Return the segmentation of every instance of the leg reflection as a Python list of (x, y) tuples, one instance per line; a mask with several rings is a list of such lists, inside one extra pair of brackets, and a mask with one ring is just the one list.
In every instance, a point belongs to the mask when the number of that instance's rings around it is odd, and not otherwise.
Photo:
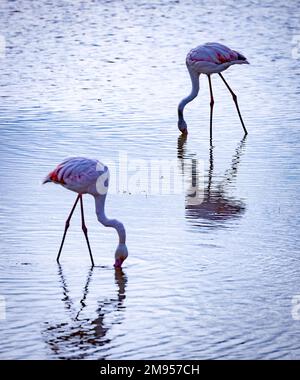
[[(46, 328), (43, 333), (46, 342), (55, 358), (70, 359), (81, 359), (89, 357), (101, 358), (101, 352), (104, 352), (103, 348), (110, 340), (107, 335), (114, 325), (122, 323), (124, 318), (125, 308), (124, 304), (127, 280), (127, 276), (121, 271), (115, 271), (114, 285), (116, 294), (112, 297), (98, 296), (103, 292), (102, 288), (107, 289), (107, 284), (103, 283), (103, 276), (94, 277), (95, 266), (89, 269), (80, 299), (76, 301), (76, 297), (71, 297), (69, 287), (61, 265), (58, 265), (58, 273), (63, 294), (62, 300), (66, 311), (61, 314), (57, 312), (54, 317), (55, 319), (59, 318), (60, 322), (45, 322)], [(112, 272), (109, 270), (109, 279)], [(90, 289), (93, 283), (93, 290)]]
[[(235, 198), (232, 194), (229, 193), (229, 187), (232, 192), (235, 177), (236, 178), (239, 165), (246, 140), (246, 135), (241, 141), (240, 141), (232, 158), (231, 166), (226, 171), (220, 182), (220, 176), (214, 176), (214, 149), (211, 144), (209, 151), (209, 167), (206, 174), (202, 202), (191, 202), (192, 199), (190, 189), (188, 189), (186, 196), (186, 215), (187, 219), (192, 220), (193, 224), (202, 227), (222, 227), (226, 221), (241, 216), (245, 211), (246, 207), (243, 201)], [(198, 192), (200, 195), (201, 189), (195, 190), (194, 186), (200, 183), (199, 178), (200, 174), (197, 166), (193, 164), (194, 156), (186, 151), (186, 142), (178, 139), (178, 157), (181, 163), (182, 172), (188, 180), (194, 190), (194, 194)]]

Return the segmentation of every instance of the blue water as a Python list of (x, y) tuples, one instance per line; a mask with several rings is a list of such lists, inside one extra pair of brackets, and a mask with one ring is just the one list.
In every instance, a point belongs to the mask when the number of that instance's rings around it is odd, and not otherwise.
[[(102, 359), (239, 359), (300, 358), (300, 324), (292, 302), (300, 294), (299, 223), (300, 60), (298, 53), (300, 1), (222, 1), (159, 1), (148, 3), (133, 1), (46, 1), (32, 2), (18, 0), (0, 2), (0, 32), (7, 45), (0, 55), (0, 123), (1, 127), (0, 164), (1, 201), (0, 206), (0, 294), (6, 305), (6, 318), (0, 320), (0, 357), (10, 359)], [(188, 192), (154, 194), (142, 186), (139, 191), (113, 191), (113, 182), (107, 201), (107, 214), (123, 221), (127, 231), (129, 255), (122, 272), (115, 272), (112, 265), (117, 241), (116, 233), (99, 225), (95, 215), (93, 199), (87, 195), (84, 199), (87, 225), (96, 266), (92, 271), (77, 211), (71, 224), (59, 267), (55, 260), (66, 218), (76, 195), (58, 186), (41, 186), (41, 179), (65, 157), (76, 155), (95, 157), (108, 164), (118, 162), (119, 154), (126, 154), (129, 160), (143, 159), (140, 171), (144, 175), (154, 160), (170, 160), (179, 167), (178, 176), (190, 176), (188, 168), (193, 158), (200, 162), (193, 176), (204, 179), (203, 202), (198, 207), (187, 204)], [(201, 76), (199, 97), (186, 107), (185, 116), (190, 131), (187, 139), (178, 138), (176, 106), (190, 92), (190, 81), (184, 62), (188, 49), (208, 41), (218, 41), (242, 52), (252, 64), (232, 67), (223, 74), (237, 94), (242, 114), (249, 133), (245, 139), (231, 96), (218, 76), (212, 77), (215, 98), (213, 148), (209, 144), (209, 94), (207, 78)]]

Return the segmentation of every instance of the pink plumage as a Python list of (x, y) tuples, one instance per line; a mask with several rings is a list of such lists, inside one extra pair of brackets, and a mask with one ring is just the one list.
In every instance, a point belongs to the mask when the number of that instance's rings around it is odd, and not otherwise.
[(186, 63), (188, 67), (190, 67), (197, 72), (206, 74), (217, 73), (225, 70), (229, 67), (234, 64), (244, 64), (248, 62), (244, 56), (240, 53), (226, 46), (219, 43), (206, 43), (197, 47), (193, 49), (187, 54)]
[(72, 157), (66, 159), (56, 167), (53, 171), (48, 174), (43, 183), (52, 182), (59, 184), (70, 190), (74, 191), (81, 194), (85, 194), (87, 193), (94, 194), (93, 188), (95, 188), (98, 178), (106, 172), (108, 176), (108, 170), (107, 166), (106, 166), (96, 159), (91, 159), (83, 157)]

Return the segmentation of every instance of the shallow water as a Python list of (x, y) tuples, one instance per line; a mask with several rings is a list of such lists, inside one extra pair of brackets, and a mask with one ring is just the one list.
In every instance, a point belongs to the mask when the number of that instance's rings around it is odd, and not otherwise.
[[(18, 0), (13, 2), (0, 2), (1, 34), (5, 36), (6, 48), (0, 59), (0, 121), (1, 125), (0, 168), (1, 194), (0, 217), (1, 271), (0, 294), (6, 301), (6, 319), (0, 321), (0, 358), (16, 359), (95, 358), (121, 359), (278, 358), (300, 358), (300, 322), (293, 313), (293, 297), (300, 295), (299, 234), (299, 174), (300, 70), (293, 43), (299, 34), (299, 1), (260, 2), (247, 0), (239, 2), (165, 1), (146, 3), (114, 1), (56, 2), (43, 0), (36, 3)], [(127, 230), (129, 255), (122, 272), (115, 272), (112, 266), (117, 239), (115, 232), (98, 225), (92, 198), (85, 197), (85, 210), (91, 244), (97, 266), (91, 271), (78, 211), (72, 220), (59, 267), (55, 260), (66, 218), (74, 200), (74, 194), (54, 185), (41, 186), (41, 179), (65, 157), (76, 155), (96, 157), (106, 163), (116, 162), (120, 152), (130, 159), (143, 159), (145, 173), (150, 159), (174, 160), (179, 169), (179, 176), (204, 179), (203, 202), (197, 206), (186, 203), (189, 193), (185, 191), (160, 195), (141, 190), (136, 193), (111, 191), (107, 201), (107, 214), (123, 221)], [(186, 108), (185, 115), (189, 129), (188, 139), (178, 138), (176, 108), (178, 101), (190, 91), (190, 84), (184, 61), (189, 48), (210, 40), (222, 42), (244, 53), (251, 64), (231, 68), (223, 74), (238, 95), (240, 106), (249, 134), (245, 140), (230, 94), (216, 75), (212, 77), (215, 99), (213, 148), (209, 147), (209, 92), (206, 78), (202, 77), (199, 97)], [(200, 163), (193, 172), (188, 169), (193, 159)]]

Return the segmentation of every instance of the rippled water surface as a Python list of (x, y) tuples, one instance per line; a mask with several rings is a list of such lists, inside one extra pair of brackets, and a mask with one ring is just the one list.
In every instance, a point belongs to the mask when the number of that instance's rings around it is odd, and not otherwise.
[[(0, 10), (2, 40), (0, 86), (0, 121), (1, 127), (0, 164), (1, 199), (0, 208), (0, 281), (2, 306), (6, 302), (6, 319), (0, 320), (0, 358), (19, 359), (33, 358), (111, 359), (300, 358), (300, 315), (293, 313), (293, 297), (300, 294), (299, 232), (299, 176), (300, 68), (296, 43), (299, 36), (299, 1), (182, 1), (38, 1), (1, 1)], [(74, 193), (53, 185), (41, 186), (41, 179), (65, 157), (76, 155), (96, 157), (106, 163), (116, 162), (120, 154), (128, 154), (128, 160), (143, 159), (140, 171), (145, 174), (151, 160), (170, 160), (179, 167), (178, 175), (192, 179), (204, 177), (203, 202), (197, 206), (186, 203), (190, 190), (159, 195), (142, 189), (138, 192), (110, 191), (107, 202), (107, 214), (123, 221), (127, 230), (129, 255), (122, 272), (115, 272), (112, 266), (117, 239), (116, 233), (99, 225), (95, 216), (93, 198), (85, 196), (86, 219), (96, 266), (91, 270), (78, 211), (72, 220), (59, 267), (55, 260), (66, 218), (74, 200)], [(178, 138), (176, 107), (180, 99), (190, 92), (190, 82), (184, 61), (188, 49), (207, 41), (223, 42), (245, 54), (252, 65), (234, 66), (223, 74), (238, 95), (240, 106), (249, 134), (245, 139), (230, 95), (217, 75), (212, 77), (215, 99), (213, 148), (209, 147), (209, 95), (207, 79), (201, 76), (199, 97), (187, 106), (185, 114), (189, 129), (188, 139)], [(200, 163), (190, 171), (192, 161)]]

